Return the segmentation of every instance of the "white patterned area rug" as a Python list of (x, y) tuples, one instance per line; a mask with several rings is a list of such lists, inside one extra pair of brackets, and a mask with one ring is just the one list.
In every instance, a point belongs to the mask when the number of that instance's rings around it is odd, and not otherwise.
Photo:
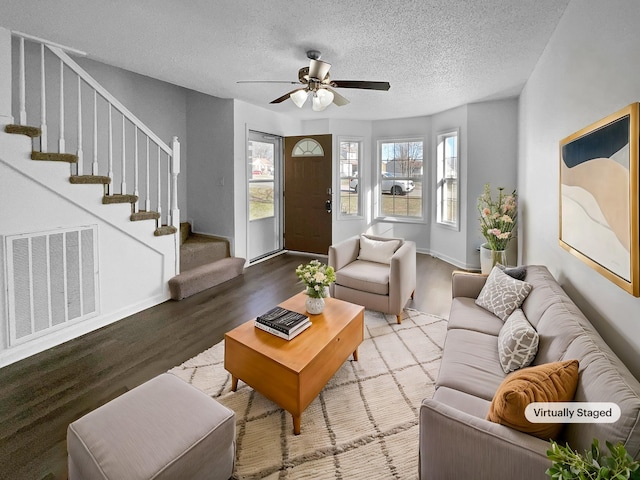
[(291, 415), (241, 381), (236, 392), (230, 391), (231, 377), (223, 367), (224, 341), (169, 371), (235, 411), (237, 423), (236, 434), (237, 447), (236, 462), (233, 478), (281, 480), (306, 479), (418, 479), (418, 422), (420, 405), (423, 399), (432, 397), (446, 331), (446, 320), (410, 309), (405, 309), (402, 324), (397, 325), (395, 316), (365, 311), (365, 339), (358, 349), (359, 361), (347, 360), (301, 416), (301, 435), (294, 435)]

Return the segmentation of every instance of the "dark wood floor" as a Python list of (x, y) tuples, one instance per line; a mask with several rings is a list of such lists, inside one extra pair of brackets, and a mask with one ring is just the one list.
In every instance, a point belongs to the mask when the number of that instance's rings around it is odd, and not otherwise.
[[(199, 353), (222, 339), (225, 332), (254, 317), (300, 291), (301, 287), (294, 273), (295, 267), (310, 259), (301, 255), (283, 254), (249, 267), (242, 276), (179, 302), (169, 301), (139, 313), (64, 344), (0, 369), (0, 478), (9, 480), (24, 479), (67, 479), (66, 429), (69, 423), (110, 400)], [(418, 278), (415, 296), (408, 306), (425, 312), (447, 317), (450, 306), (451, 273), (455, 268), (431, 256), (418, 254)]]

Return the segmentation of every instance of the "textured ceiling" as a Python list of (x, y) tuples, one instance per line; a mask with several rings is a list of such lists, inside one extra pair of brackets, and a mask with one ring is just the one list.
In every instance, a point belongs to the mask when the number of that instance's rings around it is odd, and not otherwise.
[[(0, 26), (34, 35), (85, 51), (90, 58), (222, 98), (234, 98), (301, 118), (384, 119), (432, 114), (467, 103), (518, 95), (570, 0), (326, 0), (319, 2), (292, 0), (116, 0), (0, 0)], [(332, 64), (332, 79), (390, 81), (391, 89), (387, 92), (346, 89), (338, 90), (352, 102), (342, 108), (332, 105), (323, 112), (313, 112), (308, 104), (300, 111), (289, 100), (279, 105), (269, 105), (270, 101), (296, 87), (284, 84), (237, 84), (238, 80), (277, 80), (296, 81), (298, 69), (309, 64), (305, 52), (309, 49), (321, 50), (323, 60)]]

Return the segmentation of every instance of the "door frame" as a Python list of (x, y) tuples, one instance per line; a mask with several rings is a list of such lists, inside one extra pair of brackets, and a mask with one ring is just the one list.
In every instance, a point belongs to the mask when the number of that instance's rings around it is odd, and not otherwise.
[[(265, 132), (248, 128), (246, 137), (245, 148), (246, 148), (245, 163), (246, 207), (246, 235), (247, 255), (249, 264), (255, 263), (269, 257), (284, 251), (284, 205), (283, 196), (284, 182), (283, 178), (284, 172), (284, 137), (280, 135)], [(274, 140), (275, 147), (274, 150), (274, 211), (275, 223), (274, 227), (276, 232), (275, 243), (275, 249), (267, 252), (260, 253), (252, 258), (251, 245), (251, 222), (259, 222), (260, 220), (251, 220), (251, 207), (249, 183), (252, 173), (249, 161), (251, 157), (249, 150), (249, 142), (256, 141), (255, 136), (260, 136), (264, 140)]]
[[(283, 186), (285, 197), (283, 201), (283, 206), (285, 210), (283, 213), (283, 219), (285, 242), (284, 246), (285, 250), (316, 255), (328, 255), (328, 247), (333, 243), (333, 231), (335, 216), (335, 176), (334, 155), (336, 136), (331, 133), (323, 133), (321, 134), (297, 135), (285, 136), (283, 139)], [(321, 195), (326, 195), (326, 200), (330, 201), (333, 209), (328, 213), (329, 219), (328, 225), (324, 231), (328, 233), (328, 243), (326, 246), (326, 251), (322, 253), (316, 252), (309, 252), (300, 250), (292, 249), (291, 244), (287, 245), (287, 216), (286, 207), (287, 201), (286, 197), (288, 188), (286, 184), (288, 175), (286, 169), (288, 154), (293, 158), (293, 148), (302, 140), (307, 138), (311, 139), (320, 144), (324, 152), (323, 157), (311, 155), (309, 157), (323, 158), (327, 159), (327, 165), (329, 176), (329, 180), (327, 183), (327, 190)], [(287, 152), (287, 143), (290, 139), (294, 141), (291, 152)], [(328, 145), (325, 143), (327, 139), (323, 138), (319, 143), (317, 137), (328, 137)], [(303, 158), (307, 155), (304, 155), (297, 158)]]

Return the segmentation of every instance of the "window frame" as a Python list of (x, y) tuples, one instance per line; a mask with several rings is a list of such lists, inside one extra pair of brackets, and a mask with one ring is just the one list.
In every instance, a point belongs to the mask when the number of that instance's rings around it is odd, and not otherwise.
[[(281, 176), (281, 169), (278, 158), (279, 140), (272, 142), (262, 142), (258, 140), (247, 138), (247, 178), (246, 182), (247, 194), (247, 220), (250, 222), (258, 222), (267, 219), (276, 219), (280, 216), (279, 209), (281, 208), (279, 199), (282, 189), (281, 179), (277, 177)], [(249, 160), (253, 158), (253, 153), (249, 153), (249, 143), (252, 142), (273, 145), (273, 153), (272, 178), (258, 179), (253, 179), (253, 171)], [(251, 218), (251, 185), (269, 184), (272, 183), (273, 199), (273, 212), (272, 214), (255, 218)], [(255, 131), (249, 131), (250, 134), (272, 137), (271, 135)]]
[[(442, 227), (457, 231), (460, 231), (460, 217), (461, 201), (460, 197), (461, 191), (460, 185), (461, 179), (461, 175), (460, 161), (461, 157), (460, 140), (460, 127), (449, 129), (436, 133), (434, 145), (435, 145), (435, 152), (434, 156), (435, 160), (434, 191), (435, 202), (434, 200), (435, 218), (436, 224)], [(444, 220), (443, 210), (447, 203), (447, 198), (439, 198), (446, 191), (440, 189), (445, 183), (455, 178), (457, 200), (455, 210), (455, 222)], [(446, 159), (444, 151), (440, 157), (440, 147), (442, 143), (444, 150), (444, 142), (451, 137), (456, 137), (456, 146), (455, 177), (447, 177), (444, 173), (446, 170)], [(440, 178), (440, 168), (443, 173), (443, 178)]]
[[(362, 191), (363, 179), (364, 179), (363, 170), (365, 167), (364, 155), (365, 149), (364, 137), (348, 136), (342, 136), (337, 138), (337, 165), (336, 169), (337, 173), (337, 185), (336, 192), (338, 193), (337, 216), (337, 220), (360, 220), (364, 218), (363, 197)], [(358, 172), (357, 176), (343, 177), (342, 173), (340, 152), (342, 143), (358, 143)], [(341, 184), (343, 178), (356, 178), (358, 181), (358, 187), (356, 192), (358, 203), (358, 210), (357, 214), (346, 214), (342, 213), (342, 201)]]
[[(375, 219), (379, 221), (402, 223), (414, 223), (423, 224), (426, 222), (425, 207), (426, 197), (425, 182), (427, 178), (425, 167), (425, 148), (427, 148), (427, 142), (425, 136), (419, 135), (412, 135), (410, 136), (396, 136), (379, 138), (376, 140), (377, 148), (377, 156), (375, 182), (375, 187), (374, 187), (376, 203), (375, 214)], [(421, 216), (386, 215), (382, 211), (382, 201), (383, 197), (382, 188), (382, 145), (386, 143), (408, 143), (411, 142), (418, 142), (422, 143), (422, 164), (421, 187), (422, 191), (421, 198)]]

